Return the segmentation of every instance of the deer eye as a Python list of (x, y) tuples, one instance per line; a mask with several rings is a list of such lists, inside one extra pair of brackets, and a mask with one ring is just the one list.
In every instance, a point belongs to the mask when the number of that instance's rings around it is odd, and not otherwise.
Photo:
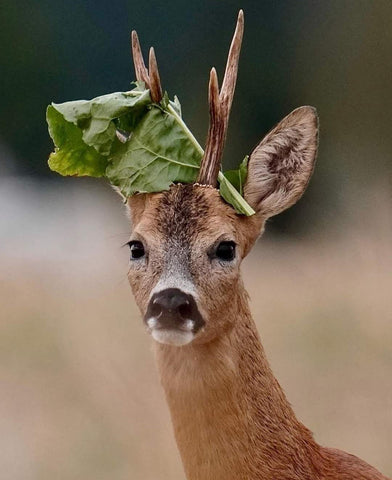
[(145, 250), (143, 245), (142, 242), (138, 241), (133, 241), (127, 242), (130, 248), (131, 256), (131, 260), (142, 258), (145, 254)]
[(215, 256), (219, 259), (225, 261), (232, 261), (235, 257), (235, 243), (232, 241), (224, 241), (219, 243), (217, 247), (215, 252)]

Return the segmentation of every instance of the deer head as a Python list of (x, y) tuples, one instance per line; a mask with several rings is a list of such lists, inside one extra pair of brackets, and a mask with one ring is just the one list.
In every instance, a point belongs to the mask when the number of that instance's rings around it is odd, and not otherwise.
[[(159, 193), (136, 195), (128, 199), (132, 228), (129, 244), (131, 252), (129, 281), (146, 325), (155, 340), (161, 343), (176, 345), (209, 342), (231, 327), (236, 320), (236, 313), (244, 297), (240, 273), (240, 264), (262, 231), (268, 218), (281, 212), (296, 202), (303, 194), (313, 171), (317, 148), (318, 123), (315, 109), (307, 106), (296, 109), (282, 120), (256, 147), (250, 155), (244, 194), (246, 200), (256, 211), (255, 215), (248, 217), (236, 214), (233, 208), (224, 202), (216, 188), (236, 80), (244, 23), (242, 10), (240, 11), (228, 58), (224, 79), (220, 91), (215, 69), (211, 70), (209, 88), (210, 123), (205, 150), (197, 183), (184, 185), (172, 185), (170, 190)], [(132, 33), (133, 54), (137, 79), (150, 88), (153, 100), (159, 101), (162, 95), (154, 50), (150, 50), (149, 70), (144, 65), (136, 32)]]

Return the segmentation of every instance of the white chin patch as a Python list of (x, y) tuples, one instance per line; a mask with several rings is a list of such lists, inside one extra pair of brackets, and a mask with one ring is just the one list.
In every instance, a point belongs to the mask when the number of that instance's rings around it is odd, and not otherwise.
[(164, 344), (178, 346), (182, 346), (188, 344), (193, 340), (195, 336), (193, 332), (189, 331), (185, 331), (169, 329), (152, 329), (151, 332), (152, 337), (158, 342)]

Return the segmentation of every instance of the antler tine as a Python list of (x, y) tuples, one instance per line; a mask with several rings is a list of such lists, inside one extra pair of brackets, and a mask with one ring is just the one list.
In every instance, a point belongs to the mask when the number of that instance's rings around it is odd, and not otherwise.
[(240, 10), (238, 16), (236, 27), (233, 37), (228, 56), (223, 83), (220, 93), (215, 68), (211, 71), (209, 87), (210, 123), (207, 138), (206, 146), (199, 173), (198, 182), (202, 184), (216, 186), (217, 182), (226, 135), (231, 107), (235, 90), (240, 52), (244, 27), (244, 15), (242, 10)]
[(210, 73), (209, 88), (209, 106), (210, 120), (205, 152), (202, 160), (197, 182), (204, 185), (216, 185), (223, 145), (221, 141), (222, 129), (222, 115), (219, 94), (219, 87), (217, 75), (215, 68), (212, 68)]
[(137, 81), (144, 82), (147, 88), (150, 88), (150, 81), (148, 71), (145, 65), (142, 54), (140, 44), (137, 33), (133, 29), (131, 36), (132, 53)]
[(159, 73), (154, 49), (155, 48), (151, 47), (149, 53), (149, 69), (150, 89), (151, 97), (154, 102), (159, 103), (162, 98), (162, 90), (161, 86)]
[(220, 94), (220, 98), (225, 117), (227, 117), (227, 123), (234, 95), (236, 83), (240, 53), (244, 28), (244, 15), (242, 10), (240, 10), (238, 16), (236, 27), (233, 37), (228, 56), (224, 77)]

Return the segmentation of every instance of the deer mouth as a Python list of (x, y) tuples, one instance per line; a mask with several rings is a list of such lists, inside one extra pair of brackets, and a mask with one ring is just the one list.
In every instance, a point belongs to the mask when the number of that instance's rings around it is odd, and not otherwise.
[(151, 297), (144, 319), (146, 325), (154, 340), (160, 343), (178, 346), (186, 345), (194, 339), (198, 331), (203, 327), (205, 323), (200, 313), (195, 300), (192, 295), (175, 288), (169, 288), (156, 293)]
[(176, 346), (183, 346), (191, 343), (195, 336), (195, 334), (191, 331), (186, 332), (186, 331), (175, 329), (153, 328), (149, 331), (151, 331), (151, 335), (158, 343)]

